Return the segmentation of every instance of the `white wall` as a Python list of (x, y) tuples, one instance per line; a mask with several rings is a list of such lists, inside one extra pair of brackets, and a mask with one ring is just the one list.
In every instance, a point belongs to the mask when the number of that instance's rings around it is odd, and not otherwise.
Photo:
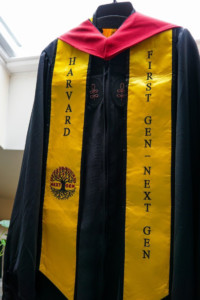
[(13, 58), (9, 58), (5, 56), (2, 56), (0, 51), (0, 219), (10, 219), (15, 196), (18, 183), (26, 137), (29, 122), (35, 94), (37, 72), (39, 57)]
[(7, 110), (8, 97), (9, 87), (9, 73), (6, 68), (5, 64), (0, 59), (0, 145), (5, 148), (6, 128)]
[(10, 79), (10, 84), (9, 91), (7, 112), (6, 129), (6, 136), (4, 149), (23, 150), (25, 145), (25, 140), (27, 132), (28, 126), (29, 121), (34, 99), (36, 83), (37, 72), (25, 72), (21, 73), (13, 73)]
[(9, 58), (7, 61), (0, 58), (0, 145), (3, 149), (12, 150), (24, 150), (26, 136), (35, 94), (36, 82), (39, 59), (36, 55), (35, 57), (15, 58)]

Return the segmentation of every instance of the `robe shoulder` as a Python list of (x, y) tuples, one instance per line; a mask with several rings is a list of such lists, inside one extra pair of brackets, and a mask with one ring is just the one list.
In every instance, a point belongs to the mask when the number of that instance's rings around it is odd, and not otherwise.
[(49, 62), (52, 64), (54, 59), (55, 54), (58, 40), (58, 38), (57, 38), (52, 41), (42, 50), (41, 55), (44, 54), (48, 57)]

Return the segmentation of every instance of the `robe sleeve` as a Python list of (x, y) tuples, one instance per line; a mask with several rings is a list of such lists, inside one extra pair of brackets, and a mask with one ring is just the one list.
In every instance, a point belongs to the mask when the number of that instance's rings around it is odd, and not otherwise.
[(177, 45), (177, 103), (175, 159), (175, 218), (174, 222), (175, 227), (174, 236), (174, 260), (173, 273), (172, 300), (179, 299), (200, 299), (200, 190), (199, 186), (200, 178), (199, 174), (200, 166), (200, 63), (199, 52), (195, 41), (190, 33), (187, 29), (183, 29), (178, 36)]
[(10, 225), (8, 231), (6, 246), (4, 256), (3, 283), (3, 300), (35, 299), (35, 277), (36, 263), (37, 245), (38, 223), (40, 205), (41, 183), (43, 155), (44, 133), (44, 111), (46, 103), (47, 79), (50, 73), (51, 65), (47, 53), (43, 50), (40, 56), (39, 64), (37, 74), (37, 78), (34, 101), (33, 105), (27, 133), (25, 146), (18, 185), (11, 216)]

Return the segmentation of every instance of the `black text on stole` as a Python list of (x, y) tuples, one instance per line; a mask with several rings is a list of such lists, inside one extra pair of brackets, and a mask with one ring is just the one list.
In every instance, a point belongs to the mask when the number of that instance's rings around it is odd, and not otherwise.
[(72, 67), (69, 67), (69, 69), (66, 75), (67, 76), (66, 85), (66, 93), (68, 101), (67, 107), (65, 111), (68, 114), (66, 115), (65, 116), (65, 126), (69, 126), (68, 127), (64, 127), (64, 132), (63, 136), (68, 136), (70, 133), (70, 125), (71, 123), (70, 118), (71, 118), (70, 114), (72, 111), (71, 105), (70, 102), (73, 92), (72, 80), (67, 78), (69, 78), (69, 76), (73, 76), (73, 65), (75, 65), (76, 61), (76, 57), (70, 57), (69, 60), (69, 65)]
[[(147, 160), (145, 164), (143, 173), (144, 175), (144, 202), (145, 212), (148, 213), (150, 212), (150, 208), (152, 204), (151, 191), (151, 175), (152, 167), (149, 162), (149, 158), (151, 157), (151, 152), (149, 152), (151, 148), (152, 142), (151, 136), (152, 132), (151, 133), (152, 115), (148, 115), (144, 117), (144, 134), (145, 136), (144, 141), (145, 155), (144, 155)], [(147, 74), (146, 81), (145, 104), (149, 106), (150, 104), (151, 106), (152, 86), (153, 75), (152, 70), (152, 62), (153, 50), (148, 50), (147, 53), (147, 69), (146, 76)], [(142, 254), (143, 254), (142, 258), (146, 259), (146, 258), (150, 259), (150, 251), (151, 253), (150, 244), (151, 226), (148, 225), (143, 228), (144, 238), (144, 249), (142, 250)]]

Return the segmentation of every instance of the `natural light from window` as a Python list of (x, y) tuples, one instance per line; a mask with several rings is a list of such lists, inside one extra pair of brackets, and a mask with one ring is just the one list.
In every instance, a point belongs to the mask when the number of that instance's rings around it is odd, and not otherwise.
[[(6, 0), (8, 1), (1, 1), (1, 6), (0, 15), (8, 26), (22, 47), (18, 48), (16, 52), (16, 56), (30, 56), (39, 55), (44, 48), (53, 40), (62, 34), (76, 26), (92, 16), (99, 5), (110, 3), (113, 2), (91, 0), (77, 1), (79, 0), (71, 1), (64, 0), (50, 1), (43, 0), (27, 1), (23, 0), (13, 1)], [(158, 19), (180, 25), (188, 29), (196, 40), (200, 39), (200, 22), (199, 11), (200, 4), (199, 0), (184, 1), (176, 0), (161, 1), (159, 0), (135, 0), (131, 2), (136, 11)]]

